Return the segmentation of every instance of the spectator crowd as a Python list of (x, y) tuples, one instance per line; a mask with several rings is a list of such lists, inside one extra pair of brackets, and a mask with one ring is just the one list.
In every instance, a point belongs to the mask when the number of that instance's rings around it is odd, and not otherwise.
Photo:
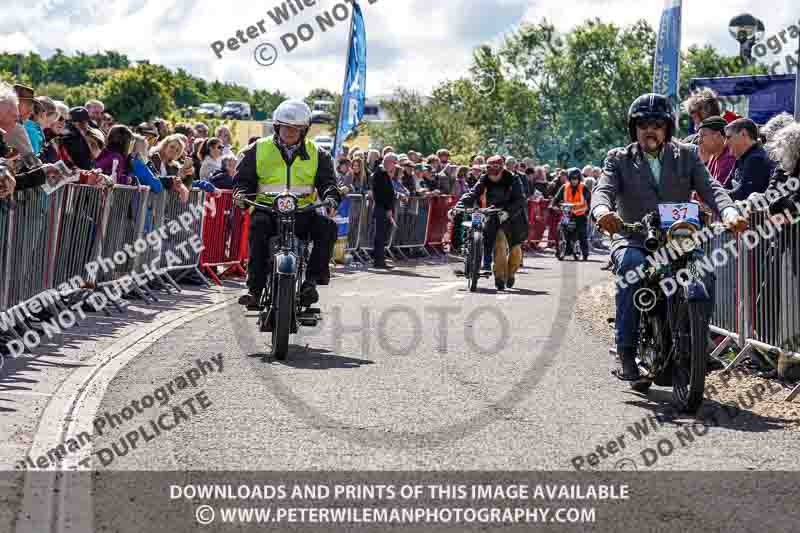
[[(134, 126), (119, 124), (100, 100), (90, 100), (82, 106), (71, 108), (44, 95), (36, 95), (30, 87), (0, 83), (0, 198), (6, 198), (15, 191), (34, 188), (69, 174), (80, 183), (101, 187), (117, 184), (147, 186), (155, 193), (173, 190), (186, 202), (191, 188), (199, 188), (208, 192), (233, 188), (238, 160), (231, 131), (226, 125), (219, 126), (212, 133), (203, 122), (170, 124), (162, 118)], [(794, 122), (789, 114), (779, 115), (761, 129), (751, 120), (723, 112), (720, 100), (711, 89), (700, 89), (692, 94), (684, 104), (697, 132), (683, 140), (696, 145), (712, 176), (729, 189), (734, 200), (743, 200), (753, 193), (764, 193), (778, 167), (766, 144), (775, 133)], [(401, 154), (390, 145), (380, 150), (349, 149), (345, 146), (335, 165), (342, 193), (374, 195), (376, 175), (392, 184), (390, 194), (380, 193), (390, 220), (395, 199), (405, 202), (410, 198), (443, 195), (461, 196), (475, 184), (486, 168), (487, 155), (473, 154), (469, 166), (454, 164), (446, 147), (428, 155), (411, 150)], [(567, 169), (536, 164), (532, 158), (504, 157), (505, 168), (519, 180), (528, 199), (552, 199), (567, 181)], [(591, 192), (603, 169), (589, 164), (582, 169), (585, 187)]]
[(193, 187), (209, 192), (233, 188), (237, 157), (233, 151), (231, 130), (226, 126), (218, 126), (211, 136), (208, 126), (201, 122), (195, 124), (179, 123), (172, 126), (163, 118), (133, 126), (118, 124), (100, 100), (90, 100), (83, 106), (68, 108), (66, 104), (43, 95), (35, 95), (33, 89), (22, 85), (13, 86), (0, 81), (0, 198), (6, 198), (14, 192), (39, 187), (48, 182), (54, 184), (63, 179), (93, 186), (134, 185), (149, 187), (152, 192), (175, 191), (185, 203)]

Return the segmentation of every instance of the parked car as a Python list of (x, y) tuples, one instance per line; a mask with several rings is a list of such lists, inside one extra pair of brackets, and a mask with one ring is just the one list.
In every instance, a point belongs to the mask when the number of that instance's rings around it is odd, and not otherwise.
[(222, 112), (222, 118), (231, 118), (239, 120), (250, 120), (252, 116), (250, 106), (247, 102), (230, 101), (225, 103)]
[(333, 138), (329, 136), (325, 135), (319, 135), (314, 137), (313, 141), (315, 145), (324, 149), (329, 152), (333, 149)]
[(334, 118), (333, 115), (325, 111), (312, 111), (311, 124), (322, 124), (329, 123), (327, 124), (333, 123)]
[(199, 106), (195, 112), (195, 115), (199, 117), (216, 118), (221, 118), (223, 109), (221, 105), (214, 103), (204, 103)]

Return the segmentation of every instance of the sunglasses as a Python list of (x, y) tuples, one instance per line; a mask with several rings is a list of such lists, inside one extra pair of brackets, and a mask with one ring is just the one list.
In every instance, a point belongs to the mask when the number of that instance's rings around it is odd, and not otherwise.
[(650, 129), (662, 129), (666, 128), (667, 122), (662, 119), (646, 119), (638, 122), (638, 128), (643, 130)]

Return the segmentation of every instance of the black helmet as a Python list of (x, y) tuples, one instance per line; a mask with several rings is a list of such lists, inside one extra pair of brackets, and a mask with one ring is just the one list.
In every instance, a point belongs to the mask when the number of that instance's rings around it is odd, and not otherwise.
[(666, 142), (669, 142), (673, 135), (675, 122), (676, 118), (670, 102), (668, 98), (662, 95), (650, 93), (641, 96), (633, 102), (628, 113), (628, 125), (630, 137), (633, 142), (637, 141), (636, 127), (639, 120), (644, 119), (664, 119), (667, 123), (667, 129)]
[(579, 183), (583, 178), (582, 172), (581, 170), (575, 167), (574, 167), (567, 170), (567, 174), (568, 180), (569, 181), (573, 179), (578, 179)]

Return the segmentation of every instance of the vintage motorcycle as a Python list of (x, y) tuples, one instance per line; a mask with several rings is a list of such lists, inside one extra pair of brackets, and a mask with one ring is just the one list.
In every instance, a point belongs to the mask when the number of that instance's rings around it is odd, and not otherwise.
[(464, 259), (464, 270), (455, 272), (459, 276), (463, 276), (467, 281), (467, 285), (470, 292), (476, 292), (478, 279), (482, 277), (487, 278), (492, 276), (491, 272), (481, 271), (481, 264), (484, 253), (484, 229), (489, 218), (499, 216), (500, 208), (453, 208), (453, 213), (464, 213), (464, 219), (461, 224), (465, 234), (462, 243), (462, 255)]
[(272, 206), (255, 202), (242, 198), (241, 201), (255, 209), (276, 216), (278, 234), (270, 239), (269, 266), (267, 270), (267, 283), (258, 306), (259, 317), (257, 322), (260, 332), (271, 332), (271, 355), (279, 360), (285, 359), (288, 352), (289, 336), (298, 332), (300, 326), (317, 326), (322, 319), (320, 309), (301, 305), (300, 288), (305, 280), (306, 268), (310, 255), (311, 242), (299, 240), (295, 234), (295, 220), (297, 216), (327, 206), (323, 203), (315, 203), (299, 209), (299, 198), (288, 190), (276, 196)]
[[(634, 302), (640, 314), (637, 364), (643, 377), (647, 380), (637, 384), (636, 390), (645, 393), (653, 382), (659, 386), (673, 386), (673, 400), (683, 412), (694, 413), (703, 401), (707, 359), (707, 343), (713, 294), (703, 282), (714, 283), (713, 273), (708, 273), (703, 281), (696, 271), (694, 263), (703, 253), (694, 237), (705, 223), (706, 215), (698, 210), (696, 203), (686, 204), (661, 204), (658, 211), (648, 212), (638, 224), (624, 224), (624, 230), (644, 236), (646, 250), (655, 260), (646, 262), (640, 287), (634, 295)], [(676, 281), (676, 274), (681, 271), (693, 274), (688, 280)], [(671, 287), (677, 290), (667, 291), (662, 287)]]
[(571, 237), (572, 253), (575, 260), (579, 261), (578, 247), (578, 243), (576, 239), (576, 223), (573, 216), (573, 209), (576, 204), (568, 203), (560, 203), (561, 217), (558, 226), (558, 241), (556, 249), (556, 257), (560, 262), (566, 257), (570, 242), (569, 237)]

